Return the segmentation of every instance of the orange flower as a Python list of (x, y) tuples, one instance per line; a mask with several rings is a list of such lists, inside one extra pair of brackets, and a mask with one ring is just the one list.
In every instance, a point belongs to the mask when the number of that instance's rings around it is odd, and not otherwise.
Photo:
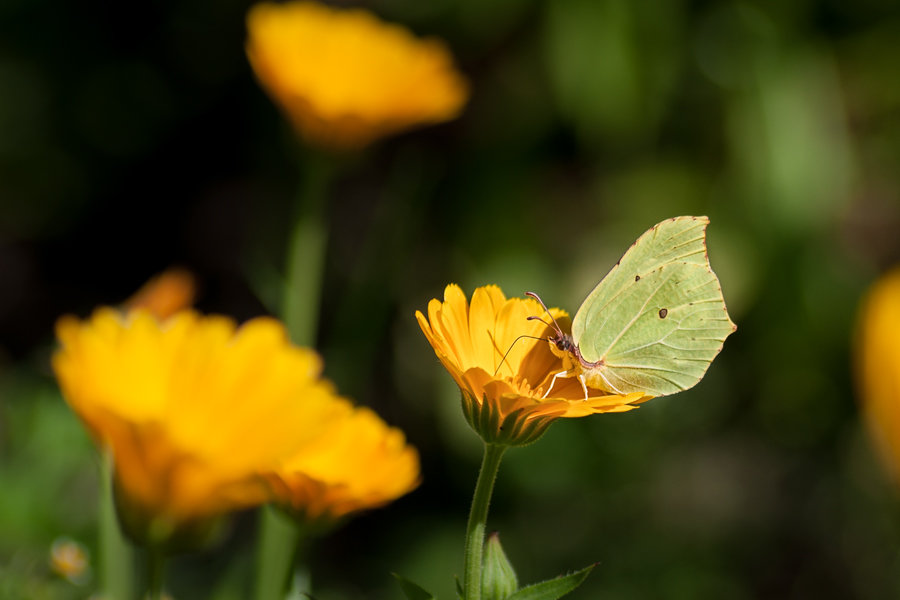
[(139, 541), (161, 544), (186, 531), (199, 530), (220, 514), (269, 501), (270, 495), (262, 474), (277, 467), (283, 460), (318, 442), (333, 420), (347, 411), (345, 405), (338, 401), (331, 384), (320, 378), (321, 361), (313, 351), (291, 346), (281, 323), (269, 318), (253, 319), (239, 328), (226, 317), (204, 317), (186, 310), (162, 322), (141, 309), (124, 314), (104, 307), (83, 323), (72, 317), (62, 317), (56, 327), (61, 347), (53, 357), (53, 367), (65, 398), (101, 446), (111, 454), (120, 517), (124, 528)]
[(282, 3), (263, 2), (251, 8), (247, 16), (248, 37), (245, 51), (260, 83), (285, 113), (300, 135), (313, 144), (335, 149), (352, 149), (364, 146), (379, 138), (421, 125), (443, 122), (455, 118), (468, 97), (467, 83), (453, 67), (452, 57), (442, 42), (428, 39), (420, 40), (403, 27), (382, 22), (370, 13), (361, 9), (335, 9), (315, 2), (293, 1)]
[[(464, 412), (470, 424), (486, 442), (503, 445), (522, 445), (536, 440), (556, 418), (581, 417), (596, 413), (629, 411), (634, 408), (633, 404), (649, 397), (639, 393), (619, 395), (589, 388), (587, 399), (578, 378), (558, 378), (553, 382), (554, 375), (565, 370), (562, 358), (556, 355), (547, 339), (551, 333), (545, 324), (528, 316), (542, 316), (544, 311), (540, 304), (532, 299), (506, 298), (500, 288), (493, 285), (477, 288), (472, 297), (471, 307), (460, 287), (452, 284), (446, 287), (443, 302), (434, 298), (428, 304), (428, 319), (417, 310), (416, 317), (423, 332), (444, 366), (451, 374), (462, 391)], [(555, 308), (549, 311), (563, 328), (570, 326), (567, 313)]]
[(419, 460), (416, 450), (407, 444), (402, 431), (388, 426), (372, 411), (363, 407), (354, 408), (349, 402), (344, 402), (344, 414), (332, 420), (318, 443), (305, 448), (286, 462), (270, 479), (277, 500), (286, 510), (305, 520), (328, 524), (351, 513), (381, 506), (411, 491), (419, 484)]
[(873, 285), (862, 304), (860, 315), (856, 348), (857, 376), (865, 421), (887, 468), (896, 483), (900, 485), (900, 267), (888, 273)]
[(194, 277), (189, 271), (179, 268), (172, 268), (152, 278), (124, 303), (125, 310), (145, 309), (155, 316), (163, 320), (181, 310), (192, 306), (196, 293), (196, 283)]

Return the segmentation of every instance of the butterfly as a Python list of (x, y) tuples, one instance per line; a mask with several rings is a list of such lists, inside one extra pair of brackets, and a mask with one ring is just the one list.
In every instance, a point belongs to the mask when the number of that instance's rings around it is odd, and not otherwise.
[[(652, 397), (668, 395), (691, 388), (701, 380), (726, 339), (737, 328), (728, 315), (718, 278), (711, 269), (706, 248), (706, 228), (710, 219), (700, 216), (682, 216), (663, 221), (642, 234), (586, 298), (572, 320), (571, 335), (564, 333), (556, 322), (549, 324), (556, 332), (549, 339), (553, 352), (564, 360), (565, 370), (555, 374), (547, 393), (559, 377), (578, 377), (587, 398), (589, 387), (617, 394), (640, 392)], [(532, 297), (543, 303), (535, 293), (526, 292)]]

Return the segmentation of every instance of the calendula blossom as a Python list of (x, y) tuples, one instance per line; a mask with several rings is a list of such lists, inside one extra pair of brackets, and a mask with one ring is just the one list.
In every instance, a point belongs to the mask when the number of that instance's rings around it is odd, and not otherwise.
[(344, 414), (330, 422), (318, 443), (310, 445), (289, 459), (270, 477), (276, 501), (289, 512), (307, 522), (315, 522), (326, 525), (357, 511), (379, 507), (409, 492), (418, 485), (420, 478), (418, 454), (413, 447), (407, 444), (401, 431), (388, 425), (369, 408), (355, 407), (344, 401)]
[(87, 549), (81, 544), (71, 539), (62, 537), (53, 541), (50, 551), (49, 563), (52, 570), (62, 577), (73, 583), (78, 584), (84, 583), (90, 576), (90, 558)]
[[(432, 299), (428, 306), (428, 317), (417, 310), (416, 317), (423, 332), (440, 360), (462, 391), (464, 412), (470, 424), (486, 442), (501, 445), (519, 445), (533, 442), (556, 418), (581, 417), (596, 413), (629, 411), (635, 403), (648, 398), (641, 393), (618, 395), (588, 387), (587, 397), (577, 378), (558, 378), (551, 384), (554, 375), (566, 370), (562, 358), (556, 355), (547, 339), (551, 332), (547, 324), (527, 317), (544, 317), (544, 309), (534, 299), (506, 298), (500, 288), (494, 285), (476, 288), (470, 304), (460, 288), (452, 283), (445, 288), (444, 300)], [(570, 326), (567, 313), (552, 307), (549, 312), (564, 329)]]
[(125, 301), (124, 306), (125, 310), (145, 309), (158, 318), (165, 319), (184, 309), (192, 307), (196, 294), (196, 283), (192, 274), (184, 268), (171, 268), (147, 281), (135, 294)]
[(231, 319), (183, 311), (162, 322), (141, 308), (126, 314), (104, 307), (84, 322), (65, 316), (56, 324), (60, 348), (53, 357), (53, 367), (65, 398), (99, 444), (111, 454), (120, 519), (124, 528), (139, 541), (160, 545), (179, 532), (191, 530), (226, 512), (269, 501), (271, 493), (263, 475), (306, 447), (318, 443), (332, 420), (346, 414), (346, 406), (337, 399), (332, 385), (320, 377), (322, 364), (316, 352), (290, 345), (282, 325), (270, 317), (253, 319), (239, 328)]
[(900, 485), (900, 267), (886, 274), (872, 286), (861, 306), (856, 347), (857, 378), (865, 421), (885, 464), (896, 483)]
[(364, 9), (340, 9), (309, 1), (294, 1), (282, 3), (263, 2), (252, 7), (247, 16), (246, 54), (260, 83), (284, 112), (300, 135), (313, 144), (335, 149), (352, 149), (364, 146), (379, 138), (418, 126), (446, 121), (457, 117), (468, 97), (468, 85), (454, 67), (452, 57), (443, 43), (433, 39), (418, 39), (404, 27), (383, 22)]

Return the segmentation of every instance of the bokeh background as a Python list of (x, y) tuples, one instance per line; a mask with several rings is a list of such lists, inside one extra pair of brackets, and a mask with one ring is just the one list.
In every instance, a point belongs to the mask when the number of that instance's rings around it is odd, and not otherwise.
[[(888, 0), (749, 2), (586, 0), (375, 0), (364, 4), (383, 17), (446, 40), (472, 83), (473, 96), (460, 120), (389, 139), (352, 158), (329, 194), (329, 245), (317, 345), (338, 388), (404, 429), (423, 455), (424, 484), (390, 507), (357, 518), (309, 551), (319, 598), (399, 598), (389, 572), (400, 572), (446, 599), (454, 597), (451, 574), (461, 572), (464, 525), (481, 447), (462, 419), (457, 393), (412, 319), (450, 281), (472, 288), (496, 282), (511, 296), (529, 290), (572, 312), (638, 234), (665, 217), (708, 214), (710, 255), (738, 330), (697, 388), (626, 413), (556, 423), (538, 444), (506, 454), (489, 519), (526, 584), (598, 561), (588, 582), (570, 597), (607, 599), (896, 598), (900, 593), (900, 504), (861, 425), (852, 378), (854, 318), (861, 294), (878, 273), (900, 259), (900, 9)], [(274, 311), (294, 196), (303, 176), (304, 152), (253, 77), (243, 53), (245, 0), (134, 3), (6, 0), (0, 4), (0, 598), (87, 598), (91, 589), (52, 579), (45, 562), (52, 539), (65, 534), (96, 550), (96, 457), (88, 438), (60, 398), (48, 366), (56, 317), (124, 300), (151, 276), (175, 264), (191, 269), (201, 282), (200, 309), (245, 318)], [(171, 590), (177, 598), (244, 598), (241, 578), (250, 573), (256, 518), (241, 514), (218, 549), (174, 562)]]

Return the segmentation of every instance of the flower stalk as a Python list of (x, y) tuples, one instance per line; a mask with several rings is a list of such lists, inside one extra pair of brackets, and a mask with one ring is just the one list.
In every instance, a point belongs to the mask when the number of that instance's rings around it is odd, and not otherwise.
[(166, 558), (164, 550), (158, 546), (152, 546), (147, 548), (147, 596), (148, 600), (162, 600), (164, 587)]
[(282, 317), (291, 339), (297, 345), (311, 347), (315, 346), (316, 326), (319, 314), (321, 284), (327, 240), (327, 229), (324, 216), (324, 201), (334, 168), (325, 156), (314, 153), (307, 153), (305, 163), (304, 175), (296, 200), (294, 222), (288, 243), (286, 262), (286, 275), (281, 308)]
[[(334, 169), (324, 155), (307, 152), (303, 179), (296, 198), (294, 221), (289, 240), (286, 261), (286, 274), (281, 309), (284, 324), (293, 343), (303, 346), (314, 346), (319, 313), (321, 284), (327, 240), (327, 229), (324, 217), (324, 199)], [(255, 588), (257, 600), (282, 600), (288, 588), (294, 569), (295, 550), (300, 542), (300, 532), (297, 524), (281, 514), (274, 507), (264, 507), (260, 517), (260, 533)]]
[(107, 450), (102, 457), (101, 466), (99, 532), (101, 579), (100, 583), (103, 594), (111, 598), (120, 598), (124, 600), (130, 600), (132, 596), (134, 572), (132, 548), (126, 541), (120, 529), (116, 513), (113, 485), (113, 458)]
[(265, 506), (261, 512), (261, 531), (259, 543), (256, 587), (254, 596), (258, 600), (279, 600), (283, 599), (292, 577), (294, 557), (294, 549), (301, 543), (300, 529), (297, 524), (272, 506)]
[(482, 584), (482, 562), (486, 524), (489, 506), (501, 459), (508, 446), (485, 443), (483, 458), (474, 493), (467, 526), (464, 563), (464, 576), (463, 580), (464, 600), (481, 600)]

